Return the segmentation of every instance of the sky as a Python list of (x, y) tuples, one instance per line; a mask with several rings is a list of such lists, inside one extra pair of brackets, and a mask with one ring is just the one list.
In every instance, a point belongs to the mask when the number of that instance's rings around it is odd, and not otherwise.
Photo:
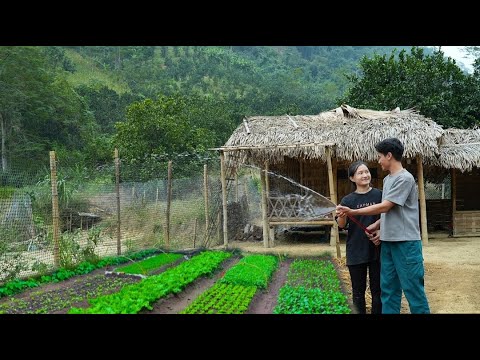
[(473, 68), (472, 64), (474, 60), (475, 59), (471, 57), (467, 58), (463, 58), (467, 55), (465, 53), (461, 51), (464, 47), (465, 46), (442, 46), (441, 49), (444, 53), (445, 55), (450, 57), (456, 60), (457, 63), (462, 62), (470, 73), (473, 72)]

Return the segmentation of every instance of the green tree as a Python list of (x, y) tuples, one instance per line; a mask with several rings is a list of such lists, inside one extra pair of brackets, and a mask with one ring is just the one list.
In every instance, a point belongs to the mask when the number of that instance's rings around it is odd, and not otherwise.
[(81, 149), (84, 145), (84, 140), (81, 129), (93, 119), (88, 116), (83, 101), (67, 82), (64, 75), (64, 70), (56, 70), (42, 47), (18, 47), (0, 47), (0, 127), (2, 168), (5, 172), (10, 166), (10, 162), (22, 165), (37, 166), (48, 163), (48, 155), (47, 151), (59, 146), (75, 149)]
[(423, 48), (413, 47), (409, 55), (403, 50), (396, 56), (395, 50), (389, 55), (376, 55), (371, 58), (363, 57), (360, 63), (361, 75), (354, 74), (347, 77), (351, 84), (345, 96), (341, 101), (355, 107), (382, 110), (389, 110), (399, 107), (403, 109), (414, 108), (445, 127), (468, 127), (478, 124), (479, 114), (479, 103), (473, 100), (478, 97), (478, 85), (474, 77), (464, 73), (450, 58), (445, 58), (443, 52), (437, 51), (430, 55), (425, 55)]
[(165, 160), (178, 160), (180, 156), (183, 164), (187, 166), (183, 171), (183, 176), (189, 171), (188, 164), (188, 156), (202, 154), (215, 143), (215, 136), (211, 131), (192, 122), (192, 113), (201, 116), (201, 111), (190, 106), (195, 103), (181, 95), (165, 96), (161, 95), (157, 100), (149, 99), (134, 103), (128, 107), (125, 122), (116, 124), (117, 132), (114, 137), (114, 144), (119, 147), (123, 159), (132, 164), (143, 164), (142, 174), (135, 174), (144, 179), (148, 177), (159, 175), (158, 171), (164, 171)]

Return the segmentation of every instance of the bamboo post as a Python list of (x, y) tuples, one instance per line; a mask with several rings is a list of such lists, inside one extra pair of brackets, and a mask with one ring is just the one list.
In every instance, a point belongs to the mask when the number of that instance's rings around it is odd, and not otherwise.
[(51, 180), (52, 202), (53, 231), (54, 253), (54, 265), (59, 268), (60, 265), (59, 242), (59, 211), (58, 200), (57, 177), (56, 164), (55, 151), (50, 151), (50, 160)]
[(225, 164), (225, 159), (223, 150), (220, 154), (221, 175), (222, 195), (223, 218), (223, 230), (224, 246), (227, 247), (228, 245), (228, 237), (227, 226), (228, 228), (227, 219), (227, 197), (226, 180), (225, 171), (226, 173)]
[[(266, 200), (267, 218), (268, 220), (268, 213), (269, 215), (268, 208), (268, 201), (270, 192), (269, 175), (269, 162), (265, 160), (265, 182)], [(270, 228), (270, 224), (268, 222), (269, 229), (269, 233), (268, 231), (269, 237), (268, 241), (269, 243), (269, 247), (273, 247), (274, 245), (274, 229)]]
[(120, 163), (118, 150), (119, 149), (115, 148), (114, 153), (115, 172), (116, 182), (116, 194), (117, 216), (117, 255), (121, 255), (121, 221), (120, 200), (120, 188), (119, 184), (120, 176)]
[(195, 218), (194, 227), (193, 245), (193, 248), (195, 248), (196, 241), (197, 231), (197, 218)]
[(261, 181), (261, 185), (262, 207), (262, 211), (263, 233), (263, 239), (264, 247), (267, 248), (269, 247), (269, 224), (267, 212), (267, 202), (266, 185), (266, 181), (265, 170), (260, 170)]
[(456, 171), (453, 167), (451, 170), (451, 191), (452, 211), (452, 235), (455, 235), (455, 224), (456, 204)]
[(159, 188), (157, 184), (156, 193), (155, 206), (155, 210), (157, 210), (159, 197)]
[(239, 200), (239, 194), (238, 177), (238, 173), (239, 172), (235, 171), (235, 202), (238, 202)]
[[(326, 153), (328, 172), (329, 189), (331, 201), (335, 204), (337, 203), (336, 195), (336, 191), (333, 178), (332, 156), (331, 147), (326, 147)], [(336, 247), (337, 258), (341, 258), (341, 252), (339, 240), (338, 226), (336, 222), (334, 222), (330, 236), (330, 244), (331, 246), (335, 245)]]
[(267, 161), (265, 161), (265, 182), (266, 188), (265, 186), (266, 192), (267, 199), (268, 199), (270, 191), (269, 180), (269, 162)]
[(222, 212), (218, 211), (217, 216), (217, 234), (218, 242), (219, 244), (222, 240), (221, 233), (221, 213)]
[(379, 189), (383, 189), (383, 171), (381, 166), (377, 161), (377, 176), (378, 180), (377, 182), (377, 186)]
[(170, 245), (170, 211), (171, 207), (172, 187), (172, 163), (171, 159), (168, 163), (167, 192), (167, 197), (166, 218), (166, 248), (169, 249)]
[[(303, 179), (304, 175), (303, 176), (304, 168), (304, 164), (303, 159), (300, 159), (299, 169), (300, 173), (300, 180), (299, 178), (300, 184), (304, 185)], [(305, 191), (302, 187), (301, 191), (302, 195), (305, 195)]]
[(204, 164), (204, 193), (205, 213), (205, 232), (207, 235), (208, 231), (209, 224), (209, 220), (208, 201), (209, 203), (208, 194), (208, 173), (207, 164)]
[(420, 214), (421, 236), (422, 241), (423, 245), (428, 245), (428, 235), (427, 220), (426, 203), (424, 182), (423, 169), (422, 156), (418, 154), (416, 159), (417, 163), (417, 171), (419, 196)]

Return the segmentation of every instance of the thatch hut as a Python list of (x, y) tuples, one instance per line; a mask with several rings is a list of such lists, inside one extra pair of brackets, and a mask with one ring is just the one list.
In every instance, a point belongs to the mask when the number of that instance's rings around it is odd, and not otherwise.
[[(351, 191), (346, 169), (351, 162), (360, 159), (368, 162), (372, 172), (372, 181), (374, 186), (381, 187), (383, 178), (387, 174), (382, 171), (377, 162), (378, 155), (373, 145), (387, 137), (398, 137), (405, 145), (404, 166), (418, 178), (421, 215), (422, 240), (426, 243), (428, 239), (427, 231), (423, 171), (424, 158), (432, 163), (439, 158), (439, 142), (444, 132), (440, 125), (412, 110), (377, 111), (364, 109), (356, 109), (344, 104), (341, 107), (315, 115), (279, 116), (256, 116), (245, 118), (243, 124), (236, 129), (224, 146), (220, 148), (222, 168), (235, 167), (241, 164), (252, 164), (288, 177), (328, 197), (335, 203), (342, 197)], [(267, 248), (273, 244), (272, 231), (267, 231), (276, 225), (303, 223), (304, 219), (292, 218), (276, 218), (271, 210), (273, 202), (269, 200), (269, 193), (275, 188), (275, 183), (269, 181), (268, 172), (262, 172), (263, 202), (264, 244)], [(333, 226), (330, 240), (331, 244), (338, 244), (338, 231), (332, 217), (325, 219), (312, 221), (311, 224), (323, 224)], [(224, 243), (229, 243), (225, 234)], [(225, 186), (225, 174), (222, 182)]]
[(452, 236), (480, 236), (480, 205), (478, 201), (480, 197), (480, 129), (476, 129), (446, 129), (439, 142), (439, 153), (438, 157), (430, 159), (430, 163), (438, 168), (449, 169), (451, 180), (451, 200), (437, 201), (435, 205), (438, 209), (438, 213), (443, 214), (449, 214), (452, 227)]

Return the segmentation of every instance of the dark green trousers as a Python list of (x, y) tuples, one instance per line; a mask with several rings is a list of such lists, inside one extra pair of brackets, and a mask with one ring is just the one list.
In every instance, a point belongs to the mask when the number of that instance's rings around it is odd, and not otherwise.
[(424, 271), (422, 249), (422, 244), (420, 240), (416, 241), (403, 241), (395, 242), (383, 241), (381, 248), (381, 272), (380, 276), (382, 311), (383, 314), (399, 314), (401, 306), (402, 289), (409, 304), (411, 314), (425, 314), (430, 313), (430, 311), (424, 288)]

